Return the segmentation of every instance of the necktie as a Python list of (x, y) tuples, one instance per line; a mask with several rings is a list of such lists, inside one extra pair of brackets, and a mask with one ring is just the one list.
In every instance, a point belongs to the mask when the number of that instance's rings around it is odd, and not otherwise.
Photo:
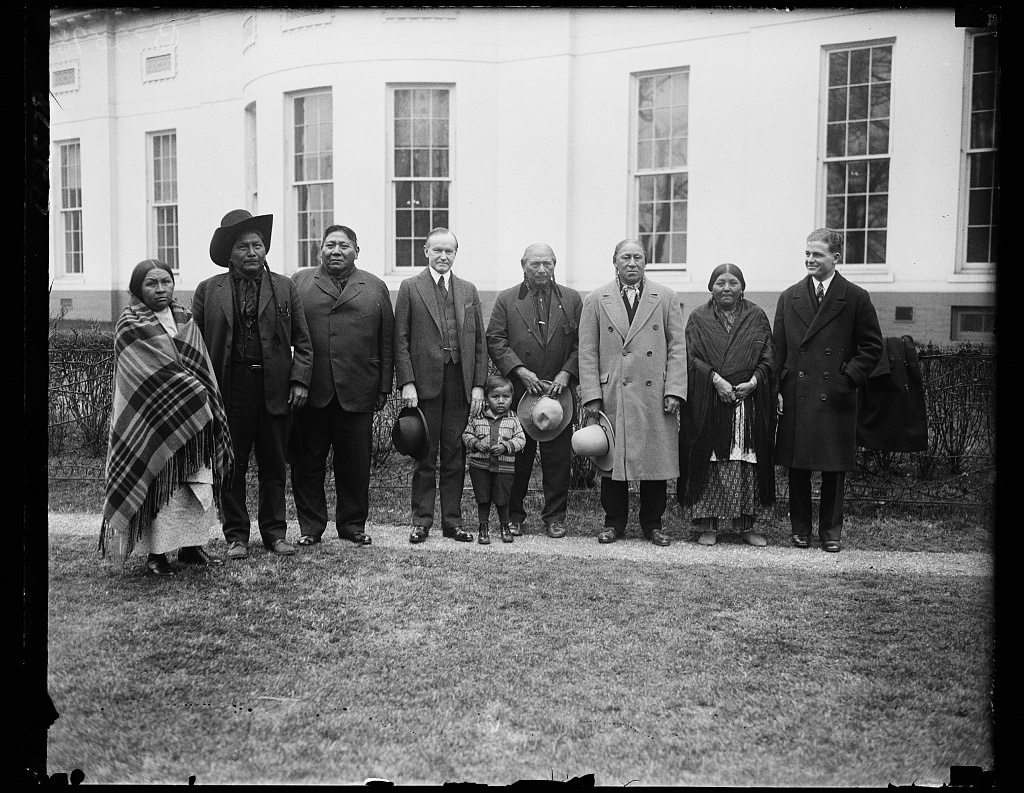
[(445, 286), (444, 279), (443, 275), (438, 278), (438, 286), (440, 290), (443, 299), (447, 299), (447, 290)]
[(824, 291), (823, 284), (819, 283), (816, 290), (816, 295), (818, 306), (820, 306), (824, 296)]
[(247, 327), (251, 326), (256, 316), (256, 286), (254, 280), (247, 279), (243, 279), (243, 317)]

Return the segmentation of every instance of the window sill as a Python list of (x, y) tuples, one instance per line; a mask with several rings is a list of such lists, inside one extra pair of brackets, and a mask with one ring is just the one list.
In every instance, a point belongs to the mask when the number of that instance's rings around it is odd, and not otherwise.
[(995, 283), (996, 279), (996, 273), (992, 272), (980, 273), (959, 273), (951, 274), (947, 279), (949, 283)]
[[(894, 283), (894, 274), (886, 268), (882, 269), (875, 265), (866, 266), (858, 265), (851, 265), (840, 271), (847, 279), (854, 283)], [(859, 269), (862, 267), (869, 267), (872, 269)]]

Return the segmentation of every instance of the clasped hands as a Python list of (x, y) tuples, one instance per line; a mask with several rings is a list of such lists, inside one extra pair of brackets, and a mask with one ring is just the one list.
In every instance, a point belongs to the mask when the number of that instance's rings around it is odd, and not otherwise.
[(571, 375), (565, 371), (560, 371), (550, 383), (550, 388), (546, 390), (544, 383), (536, 374), (521, 364), (512, 371), (518, 377), (530, 394), (537, 395), (547, 395), (555, 398), (570, 385)]
[(752, 381), (748, 381), (734, 386), (720, 376), (713, 384), (721, 402), (728, 404), (734, 404), (741, 401), (753, 393), (756, 389), (756, 384)]

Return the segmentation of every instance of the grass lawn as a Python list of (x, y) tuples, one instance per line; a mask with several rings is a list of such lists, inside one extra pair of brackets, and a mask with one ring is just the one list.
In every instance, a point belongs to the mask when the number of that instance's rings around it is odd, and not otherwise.
[[(49, 691), (61, 716), (48, 732), (48, 772), (84, 771), (87, 783), (214, 783), (357, 783), (380, 776), (400, 784), (458, 782), (498, 783), (596, 774), (596, 784), (874, 786), (947, 781), (950, 765), (992, 765), (991, 676), (994, 607), (991, 576), (886, 575), (848, 570), (794, 574), (770, 567), (658, 563), (467, 552), (455, 545), (362, 548), (330, 543), (285, 560), (256, 549), (251, 559), (216, 570), (185, 568), (170, 582), (144, 577), (138, 565), (123, 577), (95, 558), (95, 537), (63, 536), (50, 542), (49, 607)], [(383, 530), (405, 533), (404, 515)]]

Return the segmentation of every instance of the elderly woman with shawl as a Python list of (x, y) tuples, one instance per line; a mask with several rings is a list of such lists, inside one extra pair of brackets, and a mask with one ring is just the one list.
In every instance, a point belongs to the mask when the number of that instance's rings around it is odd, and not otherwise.
[(752, 530), (756, 518), (775, 501), (773, 454), (775, 357), (770, 324), (764, 310), (743, 298), (745, 283), (740, 267), (726, 262), (713, 269), (708, 286), (712, 299), (692, 312), (685, 329), (688, 364), (688, 391), (686, 425), (689, 437), (689, 456), (685, 502), (691, 508), (691, 519), (702, 531), (698, 543), (711, 546), (716, 542), (720, 520), (731, 519), (732, 528), (750, 545), (765, 546), (765, 538)]
[(146, 573), (171, 577), (175, 572), (165, 554), (178, 548), (177, 563), (220, 565), (224, 562), (209, 555), (203, 547), (209, 538), (209, 513), (214, 503), (220, 507), (220, 495), (233, 468), (233, 454), (223, 402), (205, 344), (190, 314), (173, 300), (174, 278), (171, 268), (162, 261), (147, 258), (135, 267), (128, 286), (133, 299), (119, 317), (115, 330), (114, 394), (106, 472), (106, 497), (98, 549), (121, 565), (131, 552), (147, 553)]

